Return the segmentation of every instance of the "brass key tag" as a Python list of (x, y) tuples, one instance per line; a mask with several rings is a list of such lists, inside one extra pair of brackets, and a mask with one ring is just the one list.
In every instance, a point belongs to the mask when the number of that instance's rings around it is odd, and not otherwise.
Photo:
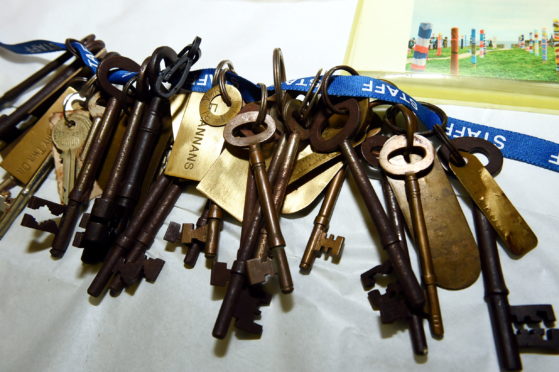
[[(437, 285), (443, 288), (456, 290), (466, 288), (476, 281), (480, 273), (480, 267), (479, 254), (476, 243), (451, 185), (438, 159), (436, 157), (430, 171), (418, 180), (421, 190), (421, 197), (435, 274), (437, 279)], [(395, 193), (399, 205), (403, 212), (406, 223), (412, 232), (411, 218), (405, 188), (405, 180), (388, 176), (388, 180)], [(406, 162), (401, 155), (398, 160), (393, 158), (393, 162), (399, 161)]]
[[(193, 92), (184, 98), (186, 102), (184, 110), (184, 114), (180, 119), (180, 126), (173, 147), (169, 156), (168, 162), (164, 174), (195, 181), (200, 181), (205, 174), (220, 155), (223, 145), (223, 126), (212, 126), (205, 122), (200, 113), (200, 105), (205, 93)], [(210, 112), (217, 116), (227, 113), (230, 110), (218, 94), (208, 103)]]
[(64, 101), (68, 95), (76, 93), (75, 89), (68, 87), (54, 103), (36, 123), (33, 127), (28, 130), (19, 141), (5, 157), (0, 165), (9, 173), (24, 184), (27, 184), (40, 167), (51, 152), (52, 146), (50, 122), (51, 116), (55, 113), (63, 111), (63, 105)]
[(523, 218), (516, 209), (490, 174), (477, 158), (476, 156), (466, 152), (459, 152), (465, 159), (467, 163), (464, 167), (456, 166), (449, 161), (450, 168), (464, 187), (472, 199), (481, 210), (498, 234), (507, 249), (512, 253), (516, 255), (523, 255), (537, 246), (537, 238)]

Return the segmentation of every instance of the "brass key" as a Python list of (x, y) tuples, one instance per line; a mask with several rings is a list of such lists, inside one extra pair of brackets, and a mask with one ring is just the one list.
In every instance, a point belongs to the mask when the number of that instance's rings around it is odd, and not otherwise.
[(285, 245), (285, 241), (282, 235), (277, 212), (269, 180), (266, 175), (264, 157), (260, 148), (260, 144), (271, 138), (276, 130), (276, 125), (274, 119), (267, 114), (264, 119), (265, 130), (255, 135), (248, 137), (239, 137), (234, 134), (235, 129), (257, 121), (258, 112), (252, 111), (243, 113), (239, 114), (228, 123), (224, 130), (224, 138), (229, 144), (239, 147), (249, 147), (249, 154), (250, 164), (255, 177), (258, 193), (260, 203), (268, 236), (269, 246), (271, 250), (275, 250), (275, 255), (278, 259), (278, 265), (281, 290), (285, 293), (290, 293), (293, 289), (293, 284), (284, 249)]
[(422, 149), (424, 153), (424, 157), (420, 160), (415, 162), (410, 158), (410, 162), (403, 161), (397, 163), (391, 161), (391, 155), (406, 148), (407, 136), (400, 135), (391, 137), (384, 145), (379, 155), (379, 162), (384, 171), (395, 176), (405, 177), (406, 185), (406, 192), (410, 208), (413, 224), (414, 233), (420, 254), (423, 280), (426, 288), (430, 319), (430, 323), (433, 334), (438, 337), (442, 337), (444, 332), (437, 291), (435, 274), (429, 246), (429, 242), (422, 208), (419, 184), (418, 183), (418, 174), (425, 171), (432, 166), (434, 159), (434, 150), (432, 144), (425, 137), (415, 134), (413, 140), (413, 148), (418, 147)]
[(73, 188), (76, 176), (77, 158), (77, 153), (86, 140), (91, 127), (91, 123), (88, 116), (78, 113), (74, 113), (57, 121), (52, 130), (52, 141), (55, 146), (61, 153), (63, 168), (63, 203), (68, 205), (68, 200), (69, 194)]
[(340, 256), (345, 238), (340, 236), (334, 239), (333, 235), (327, 236), (328, 229), (330, 221), (336, 201), (340, 192), (346, 176), (345, 168), (341, 168), (330, 183), (325, 193), (324, 199), (319, 212), (314, 221), (314, 226), (299, 266), (301, 270), (310, 271), (312, 267), (315, 258), (319, 256), (323, 252), (331, 256), (337, 260)]

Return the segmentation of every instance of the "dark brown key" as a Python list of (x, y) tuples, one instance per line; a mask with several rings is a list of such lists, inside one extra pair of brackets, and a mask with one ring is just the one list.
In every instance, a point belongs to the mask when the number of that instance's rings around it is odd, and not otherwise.
[[(233, 317), (237, 318), (237, 326), (251, 325), (242, 329), (255, 334), (261, 334), (262, 328), (248, 319), (254, 319), (258, 305), (266, 304), (266, 297), (261, 293), (247, 292), (246, 261), (254, 257), (255, 250), (262, 219), (261, 207), (259, 202), (253, 173), (249, 171), (248, 176), (244, 210), (243, 217), (240, 246), (237, 252), (237, 257), (230, 270), (227, 270), (225, 263), (215, 263), (212, 269), (212, 285), (224, 285), (228, 282), (226, 294), (222, 304), (212, 332), (213, 336), (220, 339), (225, 338)], [(285, 137), (282, 137), (278, 143), (268, 170), (268, 177), (273, 184), (278, 173), (280, 163), (284, 155), (286, 144)], [(252, 293), (258, 296), (248, 296)]]
[[(540, 322), (549, 327), (555, 320), (552, 305), (524, 305), (510, 306), (508, 300), (509, 291), (506, 285), (500, 262), (497, 246), (497, 234), (483, 213), (473, 202), (472, 208), (481, 263), (485, 290), (485, 297), (492, 325), (496, 349), (501, 369), (514, 371), (522, 369), (520, 350), (559, 352), (559, 329), (541, 327)], [(463, 137), (451, 140), (450, 145), (456, 150), (472, 153), (481, 153), (488, 159), (487, 170), (493, 176), (500, 172), (503, 162), (503, 155), (493, 144), (480, 138)], [(451, 161), (451, 152), (447, 146), (441, 146), (439, 153), (442, 159), (446, 162)], [(459, 152), (452, 151), (457, 157)]]
[[(380, 294), (380, 290), (369, 291), (369, 298), (373, 306), (380, 308), (382, 322), (390, 323), (399, 319), (404, 319), (408, 321), (413, 350), (416, 355), (426, 355), (428, 351), (422, 316), (424, 315), (421, 310), (413, 309), (409, 306), (401, 294), (400, 286), (397, 282), (388, 284), (385, 294)], [(381, 172), (381, 181), (387, 213), (395, 229), (406, 260), (410, 262), (405, 232), (404, 218), (397, 202), (396, 197), (385, 175), (382, 171), (378, 162), (378, 153), (388, 138), (377, 134), (368, 138), (361, 144), (361, 154), (368, 164)], [(361, 275), (361, 280), (366, 289), (374, 287), (377, 275), (391, 273), (392, 269), (389, 260), (381, 265), (377, 266)]]
[[(54, 238), (51, 251), (52, 256), (57, 257), (62, 257), (66, 251), (83, 206), (87, 204), (89, 194), (108, 148), (107, 148), (113, 133), (118, 123), (122, 109), (129, 99), (124, 92), (112, 96), (109, 100), (102, 121), (98, 137), (93, 140), (85, 159), (74, 187), (69, 196), (69, 202), (63, 215), (59, 225), (58, 232)], [(103, 61), (99, 66), (97, 74), (98, 80), (102, 87), (108, 84), (108, 79), (109, 71), (114, 68), (120, 68), (126, 71), (139, 71), (140, 66), (133, 61), (127, 58), (118, 56), (114, 56)]]
[[(136, 204), (140, 196), (142, 181), (145, 175), (164, 123), (170, 120), (170, 105), (167, 99), (156, 95), (152, 95), (151, 99), (144, 112), (141, 126), (135, 140), (133, 153), (134, 155), (128, 165), (127, 170), (119, 189), (116, 203), (122, 210), (125, 216), (129, 214)], [(176, 53), (170, 47), (160, 47), (155, 50), (151, 57), (148, 69), (148, 73), (151, 87), (159, 73), (161, 61), (172, 65), (177, 59)]]
[[(148, 58), (142, 65), (137, 80), (136, 98), (130, 113), (127, 126), (120, 144), (119, 150), (112, 167), (111, 174), (101, 196), (95, 200), (90, 214), (84, 214), (81, 222), (85, 227), (84, 232), (78, 232), (74, 241), (75, 246), (84, 248), (81, 261), (92, 264), (103, 260), (115, 236), (118, 232), (119, 226), (123, 226), (121, 222), (122, 212), (116, 207), (115, 200), (119, 188), (124, 178), (127, 166), (132, 158), (136, 136), (139, 132), (147, 96), (145, 79), (147, 79), (146, 72), (149, 60)], [(116, 92), (112, 89), (108, 93), (113, 94)]]
[(240, 113), (227, 124), (224, 130), (224, 138), (229, 144), (239, 147), (248, 147), (250, 163), (252, 170), (255, 175), (255, 180), (257, 185), (259, 201), (261, 206), (268, 237), (269, 247), (277, 261), (281, 290), (285, 293), (289, 293), (293, 291), (293, 284), (285, 252), (285, 241), (282, 235), (278, 215), (269, 180), (266, 175), (266, 167), (260, 145), (272, 137), (276, 130), (276, 125), (274, 120), (271, 116), (266, 115), (263, 122), (265, 126), (265, 130), (255, 135), (248, 137), (239, 137), (235, 135), (235, 130), (240, 127), (256, 122), (259, 113), (255, 111)]
[(112, 276), (116, 266), (127, 252), (131, 249), (134, 241), (134, 237), (139, 234), (146, 221), (151, 215), (157, 206), (160, 199), (170, 183), (171, 179), (165, 175), (160, 175), (149, 190), (148, 196), (140, 206), (138, 206), (125, 230), (118, 236), (105, 258), (103, 265), (88, 288), (88, 293), (92, 296), (96, 297), (100, 295)]
[(124, 288), (134, 284), (144, 277), (149, 281), (154, 281), (159, 273), (162, 266), (162, 260), (158, 259), (149, 261), (145, 256), (146, 250), (150, 248), (154, 241), (157, 233), (178, 199), (183, 190), (184, 182), (172, 178), (171, 181), (165, 189), (158, 201), (157, 206), (146, 220), (142, 227), (134, 237), (134, 241), (124, 260), (115, 267), (115, 276), (112, 280), (109, 286), (111, 296), (117, 296)]
[[(88, 68), (83, 65), (82, 60), (78, 58), (59, 72), (50, 80), (36, 93), (9, 115), (0, 118), (0, 138), (9, 141), (19, 134), (19, 131), (14, 127), (19, 123), (25, 119), (31, 114), (35, 114), (38, 118), (38, 108), (51, 103), (52, 98), (56, 98), (57, 93), (63, 90), (71, 79), (83, 72), (88, 71)], [(98, 58), (104, 55), (104, 42), (97, 40), (89, 40), (85, 42), (85, 46), (93, 52)]]
[[(69, 51), (66, 51), (55, 59), (45, 65), (40, 69), (18, 84), (4, 93), (0, 98), (0, 107), (4, 106), (5, 104), (14, 100), (31, 87), (57, 69), (74, 55)], [(95, 35), (92, 34), (87, 36), (80, 41), (82, 43), (89, 44), (95, 39)]]
[[(353, 148), (350, 139), (358, 131), (360, 124), (360, 111), (358, 102), (354, 99), (348, 99), (335, 105), (335, 109), (347, 115), (346, 123), (336, 135), (329, 139), (322, 138), (322, 133), (328, 123), (328, 119), (331, 113), (322, 108), (314, 117), (310, 137), (311, 144), (315, 151), (329, 153), (339, 149), (344, 157), (359, 190), (363, 200), (380, 236), (383, 247), (388, 253), (396, 275), (402, 286), (406, 298), (412, 307), (419, 308), (424, 304), (425, 298), (422, 289), (409, 264), (405, 259), (405, 255), (400, 245), (398, 237), (379, 200), (369, 181), (367, 174)], [(326, 83), (322, 86), (326, 92)]]

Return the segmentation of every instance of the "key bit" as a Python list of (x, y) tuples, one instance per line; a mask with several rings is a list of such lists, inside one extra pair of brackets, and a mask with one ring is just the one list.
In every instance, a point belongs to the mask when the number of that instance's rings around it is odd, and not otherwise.
[(373, 290), (368, 293), (368, 299), (374, 309), (379, 309), (382, 323), (387, 324), (393, 323), (399, 320), (408, 319), (411, 314), (403, 296), (401, 288), (397, 282), (388, 284), (386, 291), (383, 295), (379, 290)]
[(276, 274), (276, 271), (274, 267), (273, 262), (270, 258), (267, 257), (262, 259), (252, 259), (247, 261), (247, 271), (249, 282), (252, 284), (263, 283), (267, 281), (267, 278)]
[[(32, 215), (26, 213), (23, 217), (21, 224), (22, 226), (54, 234), (58, 233), (58, 226), (53, 219), (46, 220), (39, 223)], [(30, 209), (36, 210), (41, 207), (46, 206), (49, 210), (53, 216), (59, 216), (63, 214), (66, 209), (66, 206), (53, 202), (34, 196), (35, 197), (31, 197), (27, 206)]]
[(313, 248), (313, 249), (318, 257), (322, 253), (323, 253), (332, 257), (336, 260), (340, 258), (345, 240), (345, 238), (341, 236), (336, 237), (332, 235), (327, 236), (326, 232), (322, 232), (319, 242)]
[(269, 305), (272, 297), (260, 286), (251, 286), (247, 287), (245, 286), (241, 291), (240, 296), (235, 308), (233, 315), (236, 319), (235, 327), (251, 334), (261, 335), (263, 327), (254, 321), (261, 316), (260, 307)]
[(148, 258), (144, 254), (144, 257), (134, 262), (122, 262), (117, 268), (121, 278), (126, 287), (136, 284), (143, 277), (149, 282), (154, 282), (159, 275), (164, 265), (165, 261), (158, 258)]
[[(518, 345), (521, 348), (542, 350), (550, 352), (559, 353), (559, 329), (555, 328), (551, 328), (556, 320), (552, 305), (547, 304), (541, 305), (522, 305), (510, 306), (510, 310), (511, 319), (516, 329), (516, 337)], [(541, 328), (542, 322), (544, 327)]]
[(227, 268), (227, 264), (223, 262), (214, 262), (212, 267), (211, 272), (210, 284), (214, 286), (225, 287), (229, 281), (231, 276), (230, 270)]

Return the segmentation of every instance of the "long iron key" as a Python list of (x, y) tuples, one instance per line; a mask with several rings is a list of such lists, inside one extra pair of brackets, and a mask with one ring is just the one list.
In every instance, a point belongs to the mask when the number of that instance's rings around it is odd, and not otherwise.
[(421, 160), (408, 162), (404, 161), (397, 163), (390, 160), (392, 155), (399, 151), (406, 148), (407, 136), (400, 135), (391, 137), (384, 145), (379, 155), (379, 162), (384, 171), (395, 176), (405, 177), (406, 185), (406, 192), (412, 218), (414, 234), (420, 254), (423, 281), (425, 285), (427, 294), (429, 319), (433, 335), (437, 337), (442, 337), (444, 332), (438, 296), (433, 264), (430, 251), (426, 225), (423, 213), (420, 194), (420, 189), (418, 181), (418, 174), (425, 171), (433, 164), (434, 158), (434, 149), (430, 141), (422, 136), (415, 134), (413, 141), (413, 146), (423, 149), (424, 156)]
[[(373, 306), (379, 308), (381, 315), (381, 321), (389, 323), (399, 319), (406, 319), (408, 323), (413, 350), (416, 355), (427, 355), (428, 347), (423, 326), (423, 311), (410, 308), (401, 294), (400, 284), (396, 282), (388, 284), (385, 294), (381, 294), (379, 290), (372, 290), (368, 295)], [(386, 174), (381, 171), (381, 183), (388, 215), (394, 226), (407, 261), (410, 263), (405, 231), (404, 217), (397, 201), (396, 196), (388, 181)], [(361, 154), (370, 166), (380, 170), (380, 165), (378, 159), (378, 153), (388, 138), (380, 135), (368, 137), (361, 145)], [(365, 289), (372, 288), (376, 281), (376, 276), (393, 272), (389, 260), (381, 265), (377, 266), (361, 275), (361, 279)]]
[(239, 147), (249, 147), (249, 157), (252, 170), (255, 175), (260, 205), (261, 205), (267, 232), (270, 250), (274, 251), (277, 262), (281, 289), (283, 293), (289, 293), (293, 291), (293, 283), (287, 259), (285, 253), (285, 241), (282, 235), (276, 206), (273, 199), (273, 195), (269, 180), (266, 174), (266, 167), (263, 154), (260, 148), (260, 143), (264, 142), (272, 137), (276, 130), (276, 125), (274, 119), (267, 114), (264, 119), (265, 130), (258, 134), (248, 137), (239, 137), (234, 134), (237, 128), (255, 122), (258, 116), (258, 112), (254, 111), (240, 113), (227, 124), (224, 130), (224, 138), (229, 144)]
[[(522, 369), (520, 354), (520, 348), (541, 350), (555, 353), (559, 353), (559, 329), (551, 329), (539, 328), (539, 323), (543, 322), (547, 326), (556, 320), (551, 305), (530, 305), (510, 306), (507, 297), (509, 293), (502, 271), (497, 246), (497, 234), (491, 224), (477, 205), (472, 202), (474, 220), (480, 255), (485, 291), (485, 296), (492, 325), (496, 349), (501, 368), (513, 371)], [(487, 157), (488, 163), (485, 167), (490, 174), (494, 176), (501, 170), (503, 162), (503, 155), (493, 144), (480, 138), (469, 138), (465, 137), (451, 140), (451, 144), (459, 150), (469, 153), (481, 153)], [(449, 161), (449, 150), (441, 146), (440, 154), (444, 161)], [(527, 324), (531, 329), (523, 327)]]
[(310, 142), (316, 152), (332, 152), (339, 149), (343, 155), (354, 178), (367, 208), (380, 236), (383, 247), (388, 253), (396, 275), (400, 282), (406, 297), (411, 306), (415, 308), (421, 308), (425, 301), (423, 291), (409, 264), (405, 259), (405, 255), (400, 246), (398, 238), (374, 190), (371, 185), (367, 174), (355, 152), (349, 139), (358, 131), (360, 124), (360, 112), (359, 103), (354, 99), (348, 99), (335, 105), (336, 109), (346, 111), (348, 116), (346, 123), (339, 133), (329, 139), (322, 138), (322, 133), (328, 122), (328, 118), (331, 114), (324, 110), (319, 110), (315, 117), (311, 127)]

